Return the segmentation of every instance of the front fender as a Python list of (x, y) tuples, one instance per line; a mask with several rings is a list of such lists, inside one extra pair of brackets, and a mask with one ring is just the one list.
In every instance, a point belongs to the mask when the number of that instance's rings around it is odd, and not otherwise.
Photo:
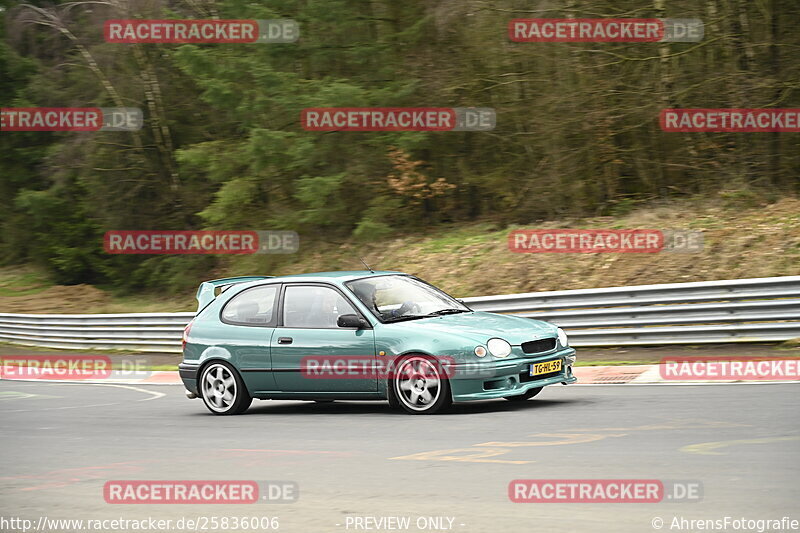
[[(428, 356), (439, 360), (447, 373), (454, 366), (460, 366), (478, 360), (474, 353), (477, 342), (455, 335), (439, 333), (435, 335), (428, 334), (422, 335), (416, 332), (410, 332), (399, 330), (393, 331), (389, 328), (381, 328), (377, 325), (375, 339), (378, 359), (388, 360), (396, 369), (396, 362), (406, 356), (415, 354)], [(387, 387), (388, 379), (378, 379), (378, 392), (386, 397), (388, 392)]]

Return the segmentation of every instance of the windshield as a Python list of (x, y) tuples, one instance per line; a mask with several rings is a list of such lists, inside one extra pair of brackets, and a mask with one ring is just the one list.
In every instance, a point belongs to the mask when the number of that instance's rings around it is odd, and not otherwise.
[(389, 322), (455, 313), (470, 312), (469, 308), (438, 289), (418, 279), (407, 276), (388, 275), (361, 279), (352, 281), (346, 283), (347, 287), (363, 302), (377, 318), (383, 322)]

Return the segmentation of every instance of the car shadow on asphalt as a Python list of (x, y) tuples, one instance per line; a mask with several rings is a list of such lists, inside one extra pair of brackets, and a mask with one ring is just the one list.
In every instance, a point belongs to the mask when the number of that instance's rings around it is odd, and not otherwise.
[(457, 415), (462, 414), (471, 414), (524, 411), (537, 410), (545, 410), (563, 406), (574, 406), (593, 403), (589, 400), (583, 399), (564, 399), (560, 400), (548, 399), (530, 399), (532, 400), (517, 402), (511, 402), (504, 400), (496, 400), (458, 403), (454, 404), (449, 411), (443, 414)]
[[(292, 414), (297, 415), (316, 415), (323, 414), (329, 416), (343, 415), (347, 416), (376, 414), (381, 415), (407, 415), (403, 410), (391, 408), (387, 402), (383, 401), (374, 402), (360, 401), (338, 401), (330, 403), (319, 403), (307, 401), (272, 401), (268, 400), (255, 402), (244, 414), (245, 416), (260, 415)], [(545, 410), (565, 406), (576, 406), (593, 403), (591, 400), (581, 399), (533, 399), (522, 402), (511, 402), (503, 400), (492, 400), (456, 403), (447, 410), (432, 416), (446, 416), (525, 411), (534, 410)]]

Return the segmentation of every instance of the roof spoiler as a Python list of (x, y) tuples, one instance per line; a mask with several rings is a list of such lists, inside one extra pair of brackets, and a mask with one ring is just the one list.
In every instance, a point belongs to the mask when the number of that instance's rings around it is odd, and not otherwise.
[(221, 292), (232, 285), (271, 278), (275, 276), (240, 276), (206, 281), (201, 283), (196, 294), (196, 298), (198, 303), (198, 313), (216, 298), (216, 289), (221, 287)]

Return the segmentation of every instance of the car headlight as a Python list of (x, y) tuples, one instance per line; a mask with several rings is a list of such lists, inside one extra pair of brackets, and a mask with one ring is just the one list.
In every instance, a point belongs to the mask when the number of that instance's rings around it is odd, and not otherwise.
[(511, 352), (511, 345), (506, 341), (502, 339), (498, 338), (492, 338), (487, 343), (487, 347), (489, 351), (492, 355), (496, 357), (501, 358), (508, 356)]
[(559, 344), (563, 347), (568, 347), (568, 339), (567, 335), (562, 328), (557, 328), (557, 333)]
[(482, 346), (477, 346), (474, 350), (475, 355), (478, 357), (485, 357), (487, 353), (487, 349)]

